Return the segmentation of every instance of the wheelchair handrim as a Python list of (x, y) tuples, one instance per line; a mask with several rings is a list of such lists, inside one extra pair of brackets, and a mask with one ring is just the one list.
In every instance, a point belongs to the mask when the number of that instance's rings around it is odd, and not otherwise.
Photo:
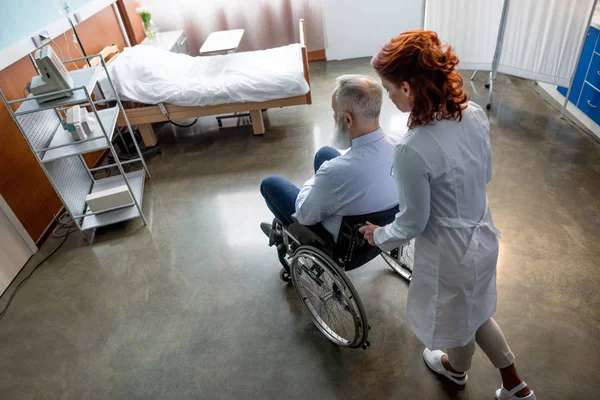
[(396, 258), (390, 254), (386, 252), (380, 252), (381, 256), (391, 268), (409, 282), (412, 280), (412, 274), (414, 266), (414, 238), (412, 241), (399, 247), (398, 252), (398, 258)]
[(409, 282), (411, 281), (412, 277), (412, 272), (401, 263), (389, 254), (385, 252), (381, 252), (381, 256), (388, 265), (397, 273), (403, 278)]
[[(297, 293), (305, 309), (321, 333), (337, 345), (345, 347), (359, 347), (366, 341), (368, 324), (364, 310), (353, 286), (345, 274), (336, 267), (332, 260), (318, 249), (308, 246), (303, 246), (295, 252), (292, 262), (292, 280)], [(316, 283), (314, 272), (303, 264), (300, 259), (308, 259), (321, 269), (320, 274), (323, 278), (323, 287), (329, 291), (317, 294), (309, 289), (306, 284)], [(349, 337), (345, 323), (353, 329), (353, 336)], [(322, 299), (331, 293), (335, 294), (326, 300)], [(327, 316), (328, 322), (324, 319), (323, 310)], [(332, 307), (329, 311), (328, 307)]]

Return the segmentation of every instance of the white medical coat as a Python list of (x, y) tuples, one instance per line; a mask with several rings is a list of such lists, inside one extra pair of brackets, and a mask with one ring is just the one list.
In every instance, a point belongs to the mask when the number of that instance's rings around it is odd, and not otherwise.
[(487, 204), (486, 185), (491, 178), (492, 157), (489, 139), (489, 123), (486, 115), (477, 104), (469, 102), (460, 122), (446, 120), (409, 130), (399, 141), (395, 150), (393, 172), (398, 186), (400, 210), (393, 223), (375, 230), (373, 239), (382, 250), (389, 251), (416, 237), (414, 270), (407, 301), (407, 324), (422, 342), (430, 349), (444, 349), (464, 346), (473, 339), (478, 328), (492, 316), (496, 309), (496, 266), (498, 254), (498, 231), (494, 226)]

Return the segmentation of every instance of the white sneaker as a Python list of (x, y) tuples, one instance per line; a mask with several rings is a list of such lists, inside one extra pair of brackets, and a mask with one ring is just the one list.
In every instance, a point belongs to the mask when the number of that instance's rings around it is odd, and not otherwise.
[(439, 350), (432, 351), (426, 348), (423, 353), (423, 357), (426, 364), (432, 371), (447, 378), (456, 384), (462, 386), (467, 382), (468, 377), (466, 373), (458, 374), (447, 371), (444, 367), (441, 360), (442, 357), (445, 353)]
[(527, 385), (526, 382), (522, 382), (510, 391), (506, 390), (503, 386), (496, 391), (496, 400), (520, 400), (524, 399), (531, 400), (536, 400), (536, 397), (533, 391), (531, 390), (529, 395), (524, 397), (520, 397), (516, 396), (516, 393), (528, 386)]

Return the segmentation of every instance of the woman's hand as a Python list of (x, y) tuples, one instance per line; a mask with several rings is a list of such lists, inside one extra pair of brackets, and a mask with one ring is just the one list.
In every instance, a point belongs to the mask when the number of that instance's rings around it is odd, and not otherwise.
[(367, 221), (367, 225), (360, 228), (359, 227), (359, 232), (363, 234), (364, 235), (364, 239), (368, 241), (368, 243), (372, 246), (377, 246), (374, 240), (374, 235), (373, 233), (375, 229), (380, 228), (379, 226), (371, 224), (371, 223)]

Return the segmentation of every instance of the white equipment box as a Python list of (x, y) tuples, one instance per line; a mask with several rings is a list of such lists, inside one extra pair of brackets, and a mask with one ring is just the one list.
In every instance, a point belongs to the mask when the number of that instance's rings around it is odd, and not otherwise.
[(134, 204), (131, 194), (126, 185), (122, 185), (117, 187), (92, 193), (86, 196), (86, 201), (89, 208), (92, 212), (100, 212), (115, 208)]

